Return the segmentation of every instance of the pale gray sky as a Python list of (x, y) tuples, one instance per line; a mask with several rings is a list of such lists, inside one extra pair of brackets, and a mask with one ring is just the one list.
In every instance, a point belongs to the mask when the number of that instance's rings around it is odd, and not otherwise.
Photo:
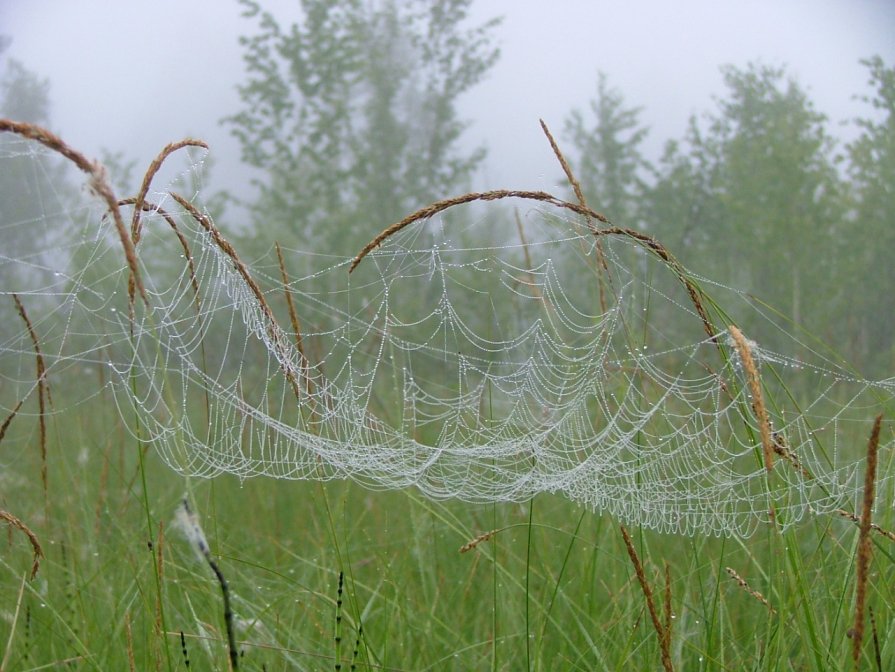
[[(652, 129), (646, 150), (656, 156), (666, 140), (682, 136), (688, 116), (712, 108), (712, 95), (724, 94), (718, 66), (758, 60), (769, 65), (784, 65), (807, 89), (820, 110), (837, 123), (865, 111), (852, 97), (866, 92), (866, 71), (857, 60), (876, 54), (895, 64), (895, 2), (884, 0), (754, 0), (748, 3), (705, 0), (607, 2), (602, 0), (509, 1), (476, 0), (476, 21), (499, 15), (506, 17), (496, 36), (504, 54), (486, 81), (460, 103), (463, 115), (473, 123), (466, 138), (470, 146), (484, 142), (489, 148), (488, 166), (475, 185), (480, 188), (552, 188), (560, 174), (537, 125), (542, 116), (560, 137), (565, 117), (573, 107), (584, 108), (594, 93), (598, 69), (608, 73), (610, 84), (622, 91), (629, 105), (643, 106), (642, 121)], [(95, 157), (102, 146), (139, 159), (142, 168), (165, 143), (190, 134), (210, 142), (215, 162), (214, 176), (227, 187), (239, 174), (237, 145), (219, 121), (240, 107), (235, 88), (243, 73), (238, 36), (248, 27), (235, 2), (224, 0), (0, 0), (0, 33), (14, 38), (8, 54), (52, 81), (52, 126), (72, 144)], [(278, 17), (294, 17), (297, 2), (275, 1)]]

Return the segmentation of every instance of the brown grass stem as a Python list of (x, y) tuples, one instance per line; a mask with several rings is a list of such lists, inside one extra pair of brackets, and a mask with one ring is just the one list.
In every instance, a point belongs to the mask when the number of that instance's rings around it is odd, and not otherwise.
[(306, 390), (309, 396), (313, 394), (313, 382), (310, 375), (310, 363), (305, 353), (300, 323), (295, 306), (292, 294), (289, 288), (290, 280), (285, 264), (285, 262), (280, 245), (276, 241), (275, 246), (283, 287), (283, 292), (285, 296), (290, 321), (293, 331), (297, 351), (300, 355), (303, 367), (303, 375), (306, 385)]
[[(197, 277), (195, 271), (194, 259), (187, 239), (179, 229), (175, 220), (171, 214), (156, 204), (143, 200), (140, 207), (145, 212), (154, 212), (161, 216), (171, 228), (177, 237), (182, 249), (184, 250), (184, 258), (186, 259), (190, 275), (191, 283), (195, 297), (197, 310), (201, 310), (200, 293)], [(132, 206), (137, 207), (137, 197), (132, 197), (118, 201), (118, 206)], [(134, 242), (135, 247), (139, 242), (140, 236), (136, 236)]]
[[(540, 125), (572, 189), (579, 204), (587, 209), (586, 200), (582, 189), (569, 164), (565, 158), (553, 136), (543, 119), (539, 119)], [(610, 223), (609, 219), (603, 215), (597, 213), (596, 218), (603, 223), (609, 225)]]
[(285, 344), (282, 340), (283, 334), (263, 293), (234, 248), (223, 236), (209, 217), (202, 213), (188, 200), (174, 191), (171, 195), (210, 236), (219, 249), (231, 259), (237, 272), (245, 282), (256, 299), (266, 322), (267, 332), (279, 354), (282, 368), (291, 386), (296, 397), (300, 397), (296, 373), (285, 364), (289, 359)]
[[(579, 204), (584, 208), (588, 208), (587, 202), (579, 181), (575, 176), (569, 164), (543, 119), (538, 119), (541, 127), (572, 189)], [(607, 305), (603, 277), (603, 273), (608, 274), (609, 268), (605, 258), (601, 240), (598, 239), (596, 245), (596, 254), (601, 272), (598, 277), (599, 281), (599, 294), (601, 310), (605, 313), (607, 309)], [(611, 224), (608, 218), (596, 212), (598, 220), (607, 225)]]
[(24, 402), (24, 399), (18, 401), (16, 405), (11, 412), (5, 419), (0, 428), (0, 443), (3, 439), (9, 426), (21, 408)]
[(32, 548), (32, 564), (30, 572), (30, 579), (33, 580), (36, 576), (40, 567), (41, 558), (45, 557), (42, 547), (37, 536), (27, 525), (14, 515), (4, 510), (0, 510), (0, 518), (23, 533), (27, 537)]
[(81, 153), (71, 147), (50, 131), (37, 125), (25, 122), (19, 122), (8, 119), (0, 119), (0, 132), (11, 132), (39, 143), (67, 158), (90, 177), (90, 187), (106, 204), (113, 217), (114, 223), (124, 250), (126, 259), (136, 287), (144, 301), (148, 300), (139, 270), (135, 250), (117, 204), (117, 200), (107, 180), (102, 164), (90, 161)]
[(39, 441), (41, 461), (41, 479), (44, 492), (46, 506), (48, 510), (48, 468), (47, 445), (46, 416), (46, 403), (48, 392), (46, 380), (46, 366), (36, 333), (24, 306), (16, 293), (12, 293), (12, 297), (15, 303), (17, 311), (26, 326), (35, 352), (36, 362), (36, 377), (38, 393), (39, 414), (38, 418), (39, 430)]
[[(871, 531), (887, 538), (891, 541), (895, 542), (895, 532), (885, 529), (875, 523), (871, 522), (870, 527)], [(854, 523), (860, 525), (861, 521), (861, 517), (851, 512), (849, 512), (843, 509), (836, 509), (835, 513), (842, 517), (849, 519)]]
[(773, 448), (774, 452), (785, 460), (807, 480), (814, 480), (814, 476), (801, 462), (798, 456), (789, 446), (784, 435), (780, 432), (772, 432)]
[(494, 529), (479, 535), (460, 547), (459, 553), (465, 553), (477, 547), (477, 546), (490, 540), (499, 532), (507, 528), (501, 528), (499, 529)]
[(670, 653), (670, 628), (666, 629), (661, 622), (656, 608), (652, 590), (646, 578), (643, 566), (638, 555), (628, 532), (624, 525), (619, 526), (630, 558), (635, 569), (635, 572), (646, 600), (648, 610), (659, 640), (662, 664), (666, 672), (673, 672), (673, 666)]
[(865, 608), (868, 574), (872, 551), (872, 544), (870, 538), (872, 511), (875, 498), (875, 486), (877, 463), (877, 457), (882, 418), (881, 414), (876, 417), (868, 443), (862, 508), (861, 515), (857, 557), (855, 606), (854, 623), (851, 631), (852, 645), (852, 656), (855, 669), (859, 667), (865, 623)]

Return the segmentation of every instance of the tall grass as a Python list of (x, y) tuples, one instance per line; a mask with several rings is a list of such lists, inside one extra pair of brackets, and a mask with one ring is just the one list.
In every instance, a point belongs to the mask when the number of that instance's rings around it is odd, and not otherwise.
[[(100, 393), (77, 405), (78, 413), (45, 414), (42, 387), (39, 410), (25, 414), (19, 405), (3, 424), (0, 452), (10, 455), (0, 476), (0, 517), (9, 527), (0, 561), (0, 670), (103, 670), (249, 669), (254, 670), (619, 670), (664, 668), (668, 670), (895, 669), (895, 549), (892, 545), (895, 514), (889, 500), (871, 521), (873, 470), (891, 468), (893, 457), (876, 455), (880, 434), (892, 427), (877, 420), (870, 443), (863, 510), (836, 517), (815, 517), (783, 530), (772, 520), (751, 539), (673, 536), (626, 528), (557, 496), (542, 494), (527, 504), (476, 505), (428, 500), (414, 490), (371, 492), (351, 482), (298, 482), (220, 477), (211, 481), (186, 482), (131, 436), (114, 405)], [(51, 135), (8, 122), (0, 129), (21, 132), (61, 153), (87, 172), (112, 212), (119, 208), (99, 169)], [(711, 326), (702, 292), (658, 242), (635, 232), (608, 226), (598, 234), (632, 236), (679, 275), (707, 331)], [(407, 223), (461, 202), (517, 196), (555, 204), (600, 221), (584, 201), (571, 205), (538, 192), (499, 191), (447, 199), (407, 217)], [(753, 394), (768, 472), (773, 452), (788, 461), (773, 468), (801, 468), (761, 419), (761, 394)], [(171, 524), (186, 489), (195, 507), (193, 523), (203, 531), (201, 550)], [(137, 198), (131, 234), (121, 241), (129, 264), (137, 241), (145, 187)], [(232, 248), (209, 223), (208, 231), (226, 251)], [(134, 298), (144, 292), (134, 263)], [(295, 379), (296, 396), (311, 383)], [(35, 351), (39, 352), (40, 332), (32, 329)], [(356, 261), (383, 239), (377, 237)], [(234, 264), (247, 274), (233, 249)]]

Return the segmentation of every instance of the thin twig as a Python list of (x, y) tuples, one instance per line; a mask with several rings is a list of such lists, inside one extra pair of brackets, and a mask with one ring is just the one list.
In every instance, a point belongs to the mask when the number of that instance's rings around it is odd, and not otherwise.
[(48, 469), (46, 423), (46, 400), (48, 391), (46, 381), (46, 367), (38, 338), (24, 306), (16, 293), (12, 293), (12, 297), (15, 303), (17, 311), (26, 326), (34, 348), (36, 359), (36, 376), (38, 391), (39, 417), (39, 440), (41, 460), (41, 479), (44, 492), (46, 506), (48, 510)]
[(289, 288), (290, 281), (288, 273), (286, 269), (285, 262), (280, 245), (276, 241), (275, 246), (282, 278), (283, 290), (286, 299), (288, 312), (293, 330), (297, 351), (299, 352), (303, 366), (303, 376), (305, 380), (308, 395), (313, 395), (313, 385), (309, 368), (310, 364), (304, 350), (302, 334), (299, 321), (291, 292)]
[[(200, 293), (197, 277), (195, 271), (194, 259), (187, 239), (179, 229), (176, 222), (171, 214), (161, 207), (153, 203), (143, 200), (141, 208), (144, 212), (153, 212), (158, 214), (165, 220), (175, 233), (184, 252), (184, 256), (187, 262), (196, 303), (197, 310), (201, 310)], [(119, 206), (136, 206), (137, 200), (136, 196), (131, 198), (123, 199), (118, 201)], [(135, 236), (134, 245), (136, 246), (141, 239), (141, 235)]]
[(494, 536), (505, 528), (501, 528), (497, 529), (494, 529), (479, 535), (459, 548), (459, 553), (465, 553), (473, 549), (482, 543), (486, 542), (493, 538)]
[(0, 441), (1, 443), (9, 426), (14, 418), (17, 414), (24, 402), (24, 399), (18, 401), (18, 402), (11, 412), (6, 418), (0, 427)]
[[(587, 203), (582, 189), (569, 164), (565, 158), (553, 136), (543, 119), (539, 119), (542, 130), (547, 138), (553, 152), (559, 162), (564, 173), (572, 188), (578, 202), (582, 207), (587, 208)], [(610, 223), (609, 219), (602, 214), (596, 213), (594, 217), (603, 223), (609, 225)]]
[[(572, 189), (579, 204), (585, 208), (589, 208), (579, 182), (549, 129), (543, 119), (539, 119), (541, 127)], [(603, 250), (602, 241), (598, 238), (596, 244), (596, 255), (601, 271), (598, 276), (599, 295), (601, 310), (605, 313), (607, 309), (607, 304), (603, 279), (603, 273), (609, 275), (609, 267)], [(608, 218), (596, 212), (598, 220), (607, 225), (611, 224)], [(589, 222), (590, 228), (594, 228)]]
[(135, 205), (131, 226), (131, 235), (135, 246), (139, 241), (141, 234), (140, 220), (142, 211), (146, 210), (144, 203), (153, 179), (169, 155), (182, 148), (192, 146), (208, 150), (208, 145), (202, 140), (187, 138), (180, 141), (170, 143), (164, 147), (149, 165), (144, 175), (140, 189), (133, 201)]
[(743, 578), (731, 567), (726, 567), (725, 570), (728, 575), (744, 590), (768, 609), (771, 614), (777, 614), (776, 609), (774, 609), (764, 595), (758, 591), (751, 588), (747, 581)]
[(28, 539), (32, 547), (33, 560), (30, 575), (31, 581), (35, 578), (39, 570), (41, 558), (45, 557), (44, 553), (38, 538), (34, 532), (18, 518), (12, 514), (4, 510), (0, 510), (0, 519), (4, 520), (14, 527), (24, 533)]
[[(870, 529), (894, 542), (895, 542), (895, 532), (887, 530), (875, 523), (871, 522)], [(836, 509), (834, 512), (840, 516), (849, 519), (854, 523), (860, 525), (861, 517), (851, 512), (849, 512), (843, 509)]]

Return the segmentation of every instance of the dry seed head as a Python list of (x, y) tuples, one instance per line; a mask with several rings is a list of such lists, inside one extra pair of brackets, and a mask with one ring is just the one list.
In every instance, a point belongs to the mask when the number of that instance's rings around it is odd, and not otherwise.
[[(894, 542), (895, 542), (895, 532), (890, 531), (883, 528), (876, 523), (870, 522), (870, 530), (885, 537)], [(842, 509), (836, 509), (834, 512), (838, 515), (851, 521), (856, 524), (860, 524), (861, 518), (855, 514)]]
[(761, 603), (773, 614), (778, 613), (770, 604), (766, 598), (758, 591), (751, 588), (746, 580), (741, 577), (732, 567), (726, 567), (725, 570), (729, 576), (734, 579), (738, 585), (750, 595)]
[(764, 401), (761, 387), (760, 378), (756, 365), (752, 356), (752, 351), (755, 344), (748, 341), (736, 326), (730, 325), (729, 330), (747, 377), (747, 381), (752, 397), (752, 405), (759, 427), (763, 451), (765, 468), (769, 473), (773, 467), (774, 441), (773, 443), (770, 421)]
[(498, 528), (479, 535), (459, 548), (459, 553), (465, 553), (473, 549), (482, 543), (488, 541), (500, 531)]

